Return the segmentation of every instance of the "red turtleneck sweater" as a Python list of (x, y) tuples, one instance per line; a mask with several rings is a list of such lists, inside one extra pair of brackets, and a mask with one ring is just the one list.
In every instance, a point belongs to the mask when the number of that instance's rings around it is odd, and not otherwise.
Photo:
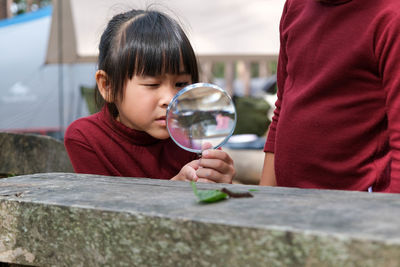
[(66, 132), (64, 142), (68, 153), (75, 171), (79, 173), (95, 174), (113, 176), (136, 177), (140, 177), (164, 179), (169, 179), (178, 174), (182, 167), (189, 162), (197, 158), (196, 154), (184, 150), (179, 147), (170, 139), (162, 140), (156, 139), (144, 132), (133, 130), (114, 120), (109, 117), (107, 109), (103, 108), (100, 112), (93, 115), (76, 120), (69, 126)]
[(264, 150), (275, 154), (275, 169), (278, 186), (355, 190), (365, 190), (372, 185), (372, 191), (400, 192), (400, 0), (331, 0), (321, 3), (314, 0), (287, 0), (281, 20), (280, 30), (281, 36), (281, 48), (278, 67), (278, 99), (273, 120)]

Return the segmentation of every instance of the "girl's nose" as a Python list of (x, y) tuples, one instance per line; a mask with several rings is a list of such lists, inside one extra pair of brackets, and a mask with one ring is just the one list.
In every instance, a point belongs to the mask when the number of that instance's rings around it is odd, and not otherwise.
[(171, 100), (172, 100), (176, 93), (175, 87), (173, 86), (167, 85), (164, 90), (162, 90), (161, 102), (163, 106), (168, 106)]

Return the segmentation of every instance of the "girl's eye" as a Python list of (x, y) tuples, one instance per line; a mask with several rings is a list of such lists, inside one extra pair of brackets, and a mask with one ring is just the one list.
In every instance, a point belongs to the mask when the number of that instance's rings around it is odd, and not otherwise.
[(178, 88), (184, 87), (190, 84), (187, 82), (178, 82), (177, 84), (176, 82), (176, 87), (180, 87)]
[(156, 83), (152, 84), (154, 83), (147, 83), (149, 84), (144, 84), (144, 86), (149, 87), (157, 87), (160, 85)]

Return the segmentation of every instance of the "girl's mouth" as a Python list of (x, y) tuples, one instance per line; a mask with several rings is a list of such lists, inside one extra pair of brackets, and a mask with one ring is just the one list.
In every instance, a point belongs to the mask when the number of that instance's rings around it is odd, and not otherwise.
[(156, 123), (160, 125), (165, 127), (166, 125), (166, 118), (167, 117), (163, 116), (161, 117), (160, 117), (156, 119)]

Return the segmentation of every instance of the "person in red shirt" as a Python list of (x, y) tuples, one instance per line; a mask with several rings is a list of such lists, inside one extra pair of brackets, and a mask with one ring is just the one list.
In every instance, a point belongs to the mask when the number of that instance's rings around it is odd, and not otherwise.
[(263, 173), (259, 185), (273, 185), (293, 187), (386, 192), (400, 192), (400, 4), (399, 0), (287, 0), (281, 17), (280, 30), (281, 47), (278, 65), (278, 99), (264, 149), (265, 155)]
[(169, 103), (175, 94), (185, 86), (198, 81), (198, 68), (195, 54), (187, 37), (177, 22), (161, 12), (150, 10), (133, 10), (114, 16), (110, 21), (101, 37), (99, 48), (98, 70), (95, 77), (97, 82), (96, 93), (102, 107), (101, 111), (93, 115), (76, 120), (67, 129), (64, 140), (66, 148), (75, 171), (81, 173), (115, 176), (138, 177), (192, 181), (231, 183), (235, 173), (233, 161), (227, 153), (221, 150), (208, 149), (204, 151), (200, 160), (196, 154), (183, 150), (172, 141), (166, 128), (166, 111)]

